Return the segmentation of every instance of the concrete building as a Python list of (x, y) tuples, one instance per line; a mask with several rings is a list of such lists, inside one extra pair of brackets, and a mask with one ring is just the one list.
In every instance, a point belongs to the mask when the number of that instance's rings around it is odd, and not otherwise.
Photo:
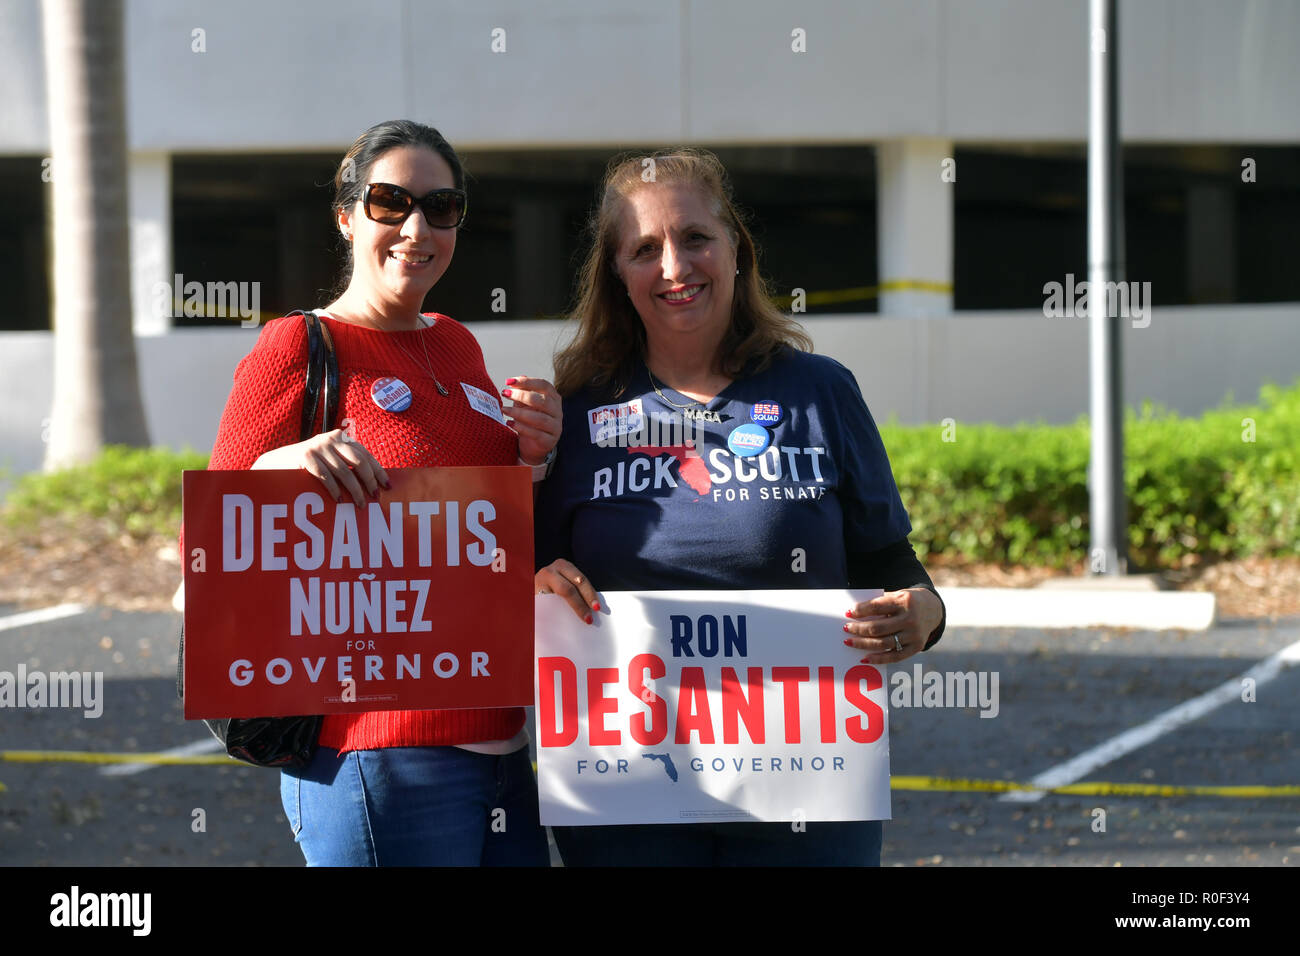
[[(692, 0), (656, 5), (634, 0), (295, 2), (127, 0), (127, 84), (134, 326), (141, 339), (147, 405), (156, 441), (209, 447), (234, 360), (251, 346), (253, 332), (236, 328), (241, 309), (204, 298), (202, 318), (175, 305), (189, 281), (249, 292), (239, 305), (269, 314), (322, 303), (337, 269), (326, 186), (347, 144), (375, 121), (406, 116), (436, 125), (467, 159), (471, 215), (450, 271), (426, 304), (478, 326), (493, 373), (543, 364), (558, 333), (551, 322), (488, 329), (491, 321), (555, 316), (565, 310), (582, 223), (601, 169), (613, 152), (687, 143), (715, 148), (734, 177), (738, 199), (752, 210), (775, 292), (806, 308), (818, 345), (856, 369), (876, 416), (926, 421), (954, 413), (972, 420), (1070, 419), (1086, 411), (1086, 339), (1083, 320), (1044, 315), (1044, 285), (1085, 275), (1084, 190), (1088, 43), (1087, 10), (1082, 0)], [(1300, 5), (1291, 0), (1121, 0), (1119, 36), (1130, 281), (1148, 281), (1160, 320), (1130, 332), (1129, 399), (1153, 398), (1190, 413), (1218, 402), (1228, 390), (1248, 400), (1262, 381), (1300, 375), (1300, 237)], [(11, 293), (0, 313), (0, 425), (11, 466), (24, 471), (40, 462), (40, 421), (49, 406), (44, 162), (48, 143), (39, 0), (0, 0), (0, 276)]]

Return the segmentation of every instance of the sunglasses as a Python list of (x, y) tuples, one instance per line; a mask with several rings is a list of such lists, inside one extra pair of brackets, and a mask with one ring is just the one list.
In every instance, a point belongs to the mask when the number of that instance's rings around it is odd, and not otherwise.
[(467, 194), (463, 190), (451, 188), (435, 190), (418, 199), (401, 186), (385, 183), (371, 183), (366, 186), (363, 195), (363, 206), (366, 216), (375, 222), (387, 225), (397, 225), (405, 222), (415, 205), (419, 204), (429, 225), (434, 228), (449, 229), (460, 227), (464, 222), (467, 210)]

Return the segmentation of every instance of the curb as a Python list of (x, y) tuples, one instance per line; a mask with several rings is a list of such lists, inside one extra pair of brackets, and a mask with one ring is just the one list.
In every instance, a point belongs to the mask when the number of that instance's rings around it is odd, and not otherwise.
[(947, 627), (1085, 628), (1096, 627), (1119, 627), (1146, 630), (1207, 630), (1214, 625), (1216, 618), (1216, 597), (1210, 592), (1160, 592), (1108, 589), (1090, 590), (946, 587), (939, 589), (947, 610)]

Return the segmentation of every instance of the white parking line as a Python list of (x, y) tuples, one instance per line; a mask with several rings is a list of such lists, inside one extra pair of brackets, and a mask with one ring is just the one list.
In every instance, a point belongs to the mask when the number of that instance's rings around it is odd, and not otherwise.
[[(224, 749), (221, 743), (214, 738), (209, 738), (159, 752), (167, 756), (191, 756), (212, 753), (221, 753)], [(100, 768), (100, 774), (106, 776), (130, 775), (156, 768), (160, 764), (135, 763), (110, 765)]]
[[(1241, 700), (1244, 680), (1252, 679), (1256, 688), (1273, 679), (1287, 667), (1300, 662), (1300, 640), (1279, 651), (1242, 674), (1199, 696), (1183, 703), (1033, 778), (1030, 782), (1039, 787), (1057, 787), (1074, 783), (1097, 769), (1150, 743), (1165, 734), (1206, 714), (1224, 704)], [(1013, 791), (997, 798), (1003, 802), (1035, 803), (1046, 795), (1041, 791)]]
[(0, 631), (23, 627), (29, 625), (77, 615), (86, 612), (89, 608), (82, 604), (68, 603), (32, 611), (17, 613), (0, 618)]

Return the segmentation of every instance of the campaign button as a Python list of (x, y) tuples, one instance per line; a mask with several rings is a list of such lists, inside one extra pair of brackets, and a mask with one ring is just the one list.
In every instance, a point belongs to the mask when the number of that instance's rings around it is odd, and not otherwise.
[(373, 401), (381, 410), (399, 413), (408, 409), (412, 402), (412, 393), (409, 387), (400, 379), (393, 377), (384, 377), (375, 381), (371, 388), (371, 396)]
[(735, 428), (728, 436), (727, 443), (731, 451), (738, 457), (753, 457), (763, 452), (767, 447), (771, 439), (765, 428), (755, 424), (744, 424)]
[(774, 425), (781, 420), (783, 413), (781, 406), (777, 403), (769, 401), (763, 401), (754, 404), (751, 409), (751, 419), (759, 425), (768, 426)]

